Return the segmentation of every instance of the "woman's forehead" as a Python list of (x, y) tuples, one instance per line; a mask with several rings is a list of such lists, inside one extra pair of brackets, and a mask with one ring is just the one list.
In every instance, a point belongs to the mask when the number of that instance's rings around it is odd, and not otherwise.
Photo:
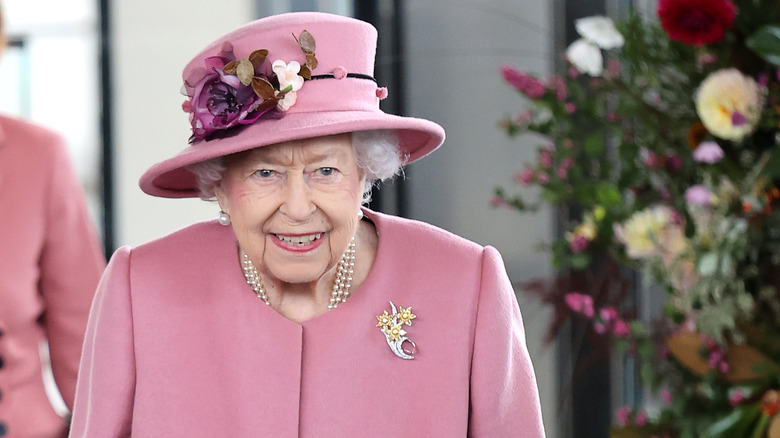
[(328, 159), (354, 159), (354, 152), (352, 147), (351, 136), (347, 134), (319, 137), (280, 143), (250, 150), (235, 156), (236, 160), (229, 160), (235, 163), (269, 162), (283, 164), (291, 164), (296, 161), (313, 162)]

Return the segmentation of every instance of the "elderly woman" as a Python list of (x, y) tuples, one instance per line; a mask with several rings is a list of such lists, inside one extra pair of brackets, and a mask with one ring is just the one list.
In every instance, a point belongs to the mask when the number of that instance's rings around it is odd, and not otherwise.
[[(83, 340), (93, 295), (105, 265), (105, 258), (88, 211), (82, 187), (73, 169), (63, 137), (47, 128), (12, 116), (0, 115), (0, 265), (0, 437), (19, 437), (52, 438), (67, 435), (67, 422), (52, 405), (47, 389), (58, 391), (67, 408), (72, 408)], [(48, 372), (52, 369), (55, 385), (47, 388), (44, 377)], [(2, 15), (0, 10), (0, 53), (4, 47)]]
[(368, 23), (323, 13), (290, 13), (255, 21), (223, 36), (195, 57), (185, 68), (186, 110), (193, 126), (192, 144), (181, 153), (150, 168), (141, 179), (142, 190), (155, 196), (215, 198), (221, 209), (218, 220), (197, 224), (136, 248), (121, 248), (115, 253), (99, 287), (91, 315), (78, 386), (72, 436), (257, 437), (352, 437), (375, 436), (458, 437), (544, 437), (534, 374), (526, 347), (519, 309), (498, 253), (429, 225), (362, 209), (371, 185), (398, 172), (401, 165), (423, 157), (443, 143), (444, 131), (433, 122), (384, 114), (377, 104), (387, 93), (371, 78), (377, 32)]

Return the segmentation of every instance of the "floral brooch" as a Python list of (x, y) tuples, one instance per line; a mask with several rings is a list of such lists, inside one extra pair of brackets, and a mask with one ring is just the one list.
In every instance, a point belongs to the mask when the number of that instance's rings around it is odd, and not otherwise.
[(190, 121), (193, 133), (190, 142), (206, 138), (219, 131), (223, 131), (241, 125), (251, 124), (276, 107), (280, 111), (286, 111), (295, 104), (297, 91), (303, 86), (304, 79), (311, 79), (311, 73), (317, 66), (314, 37), (304, 29), (299, 37), (294, 36), (305, 56), (305, 62), (302, 66), (298, 61), (275, 60), (268, 69), (266, 61), (269, 52), (265, 49), (255, 50), (245, 59), (236, 59), (232, 45), (225, 42), (219, 55), (205, 58), (207, 74), (194, 81), (185, 81), (186, 94), (190, 97), (182, 106), (184, 111), (190, 113)]
[[(403, 326), (412, 326), (412, 320), (416, 318), (416, 315), (412, 313), (411, 306), (407, 308), (401, 307), (399, 311), (391, 300), (390, 303), (392, 313), (390, 315), (386, 310), (381, 314), (376, 316), (378, 322), (376, 326), (380, 327), (392, 352), (400, 358), (409, 360), (414, 359), (414, 355), (417, 351), (416, 344), (406, 336), (407, 333)], [(409, 344), (409, 347), (404, 347), (405, 342)]]

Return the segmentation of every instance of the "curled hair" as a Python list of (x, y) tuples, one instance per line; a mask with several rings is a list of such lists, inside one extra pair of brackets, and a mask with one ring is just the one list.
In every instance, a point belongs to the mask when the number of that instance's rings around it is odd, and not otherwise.
[[(352, 143), (356, 158), (358, 168), (364, 173), (366, 180), (363, 195), (363, 203), (370, 201), (371, 189), (380, 182), (391, 178), (399, 174), (406, 158), (401, 153), (397, 134), (391, 130), (369, 130), (352, 132)], [(187, 167), (196, 177), (200, 198), (206, 200), (215, 200), (215, 189), (220, 183), (226, 168), (225, 157), (222, 156), (188, 166)]]

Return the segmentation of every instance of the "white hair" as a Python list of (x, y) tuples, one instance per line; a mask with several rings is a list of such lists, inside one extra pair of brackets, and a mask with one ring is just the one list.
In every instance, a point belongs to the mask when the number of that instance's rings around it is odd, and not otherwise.
[[(381, 182), (390, 179), (399, 174), (407, 157), (402, 155), (397, 134), (391, 130), (369, 130), (352, 132), (352, 143), (358, 167), (364, 174), (366, 179), (363, 196), (363, 203), (370, 201), (372, 188)], [(216, 200), (215, 189), (220, 183), (226, 169), (225, 156), (215, 158), (191, 165), (186, 168), (196, 176), (200, 199), (207, 200)]]

